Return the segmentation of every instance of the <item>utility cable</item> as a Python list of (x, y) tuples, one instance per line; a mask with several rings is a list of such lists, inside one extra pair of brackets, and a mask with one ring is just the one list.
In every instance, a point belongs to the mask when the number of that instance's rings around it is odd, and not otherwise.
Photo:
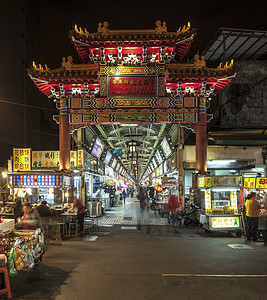
[(1, 104), (2, 103), (5, 103), (15, 105), (26, 107), (33, 108), (37, 109), (50, 111), (57, 112), (59, 111), (55, 109), (53, 109), (43, 107), (33, 106), (35, 105), (30, 105), (22, 103), (15, 102), (7, 100), (0, 99)]

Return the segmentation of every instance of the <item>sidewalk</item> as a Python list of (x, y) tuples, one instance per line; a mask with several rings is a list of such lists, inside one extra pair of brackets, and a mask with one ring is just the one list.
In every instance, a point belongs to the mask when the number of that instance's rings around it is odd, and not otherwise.
[(150, 208), (148, 213), (146, 208), (141, 212), (139, 201), (137, 198), (126, 198), (126, 205), (120, 204), (114, 207), (112, 207), (110, 211), (106, 211), (104, 216), (98, 219), (98, 224), (101, 225), (117, 225), (115, 224), (124, 225), (167, 225), (167, 218), (160, 217), (157, 211), (152, 211)]

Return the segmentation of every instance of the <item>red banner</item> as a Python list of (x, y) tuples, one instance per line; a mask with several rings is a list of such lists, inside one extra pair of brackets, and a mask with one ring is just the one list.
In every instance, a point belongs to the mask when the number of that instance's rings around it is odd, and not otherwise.
[(157, 85), (156, 77), (145, 77), (141, 76), (143, 77), (109, 77), (109, 96), (112, 97), (155, 97), (157, 96), (157, 92), (156, 83)]

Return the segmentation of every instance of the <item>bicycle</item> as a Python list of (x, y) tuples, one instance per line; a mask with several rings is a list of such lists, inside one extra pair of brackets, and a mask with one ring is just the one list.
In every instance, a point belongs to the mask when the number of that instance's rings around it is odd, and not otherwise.
[(173, 228), (176, 233), (179, 233), (180, 231), (181, 224), (182, 222), (182, 218), (180, 214), (178, 213), (180, 212), (174, 212), (170, 211), (169, 213), (168, 222), (169, 226)]

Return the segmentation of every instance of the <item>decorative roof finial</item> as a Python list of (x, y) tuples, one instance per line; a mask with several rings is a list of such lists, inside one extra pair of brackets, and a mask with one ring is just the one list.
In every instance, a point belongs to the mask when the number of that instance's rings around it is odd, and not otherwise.
[(166, 23), (165, 21), (162, 22), (162, 26), (161, 23), (161, 22), (162, 21), (158, 20), (156, 21), (156, 25), (155, 29), (156, 33), (161, 34), (165, 32), (167, 32), (167, 28)]
[(103, 26), (102, 28), (102, 24), (100, 21), (98, 24), (97, 32), (99, 32), (105, 34), (109, 31), (108, 24), (109, 26), (108, 22), (104, 21), (106, 22), (103, 22)]

